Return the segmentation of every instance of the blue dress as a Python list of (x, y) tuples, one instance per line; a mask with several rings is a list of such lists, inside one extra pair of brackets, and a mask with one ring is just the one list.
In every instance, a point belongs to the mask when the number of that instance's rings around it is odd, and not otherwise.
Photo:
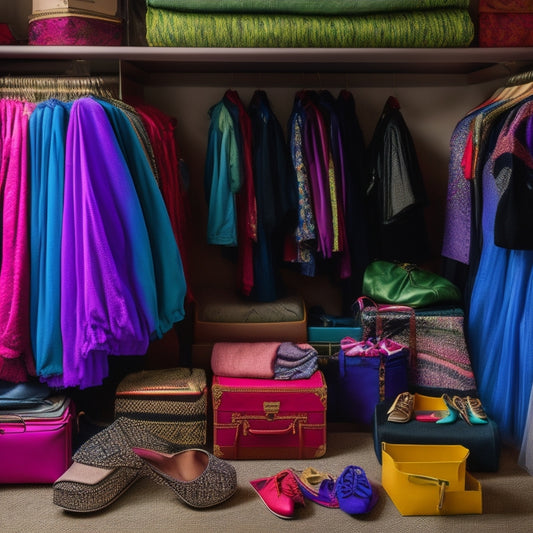
[(155, 280), (146, 280), (155, 283), (157, 298), (157, 308), (158, 324), (155, 333), (156, 338), (160, 338), (177, 322), (181, 321), (185, 315), (184, 303), (187, 290), (185, 276), (180, 254), (164, 200), (140, 141), (130, 121), (124, 111), (110, 103), (102, 100), (97, 100), (105, 111), (112, 126), (132, 177), (139, 199), (148, 231), (154, 267)]
[(62, 356), (63, 350), (60, 323), (60, 256), (63, 203), (65, 152), (66, 133), (68, 124), (70, 104), (52, 99), (37, 105), (29, 119), (31, 179), (30, 269), (30, 334), (37, 375), (44, 379), (48, 376), (61, 375), (63, 370)]
[(533, 250), (516, 250), (499, 247), (494, 244), (494, 224), (500, 196), (496, 179), (505, 173), (512, 178), (515, 165), (520, 154), (516, 146), (526, 147), (529, 153), (533, 153), (533, 142), (530, 134), (533, 104), (529, 102), (507, 113), (504, 123), (494, 127), (493, 146), (487, 150), (481, 179), (483, 195), (482, 225), (483, 243), (480, 258), (471, 293), (467, 332), (473, 365), (481, 399), (489, 415), (497, 421), (503, 440), (518, 446), (524, 434), (533, 379)]

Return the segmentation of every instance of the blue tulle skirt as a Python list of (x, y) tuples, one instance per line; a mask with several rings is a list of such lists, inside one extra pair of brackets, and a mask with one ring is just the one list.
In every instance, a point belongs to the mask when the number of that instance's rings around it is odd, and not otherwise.
[(473, 366), (481, 399), (489, 415), (497, 422), (503, 439), (511, 444), (520, 445), (524, 434), (533, 379), (533, 298), (533, 251), (510, 250), (494, 246), (494, 220), (499, 197), (492, 171), (492, 162), (488, 157), (482, 176), (483, 200), (482, 226), (483, 230), (483, 245), (480, 260), (471, 295), (467, 328), (467, 333)]

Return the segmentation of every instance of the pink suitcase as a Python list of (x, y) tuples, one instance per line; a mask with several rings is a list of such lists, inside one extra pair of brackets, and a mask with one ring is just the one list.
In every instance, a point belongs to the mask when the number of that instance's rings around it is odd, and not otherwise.
[(214, 437), (213, 442), (213, 453), (220, 458), (229, 459), (310, 459), (323, 456), (326, 451), (326, 420), (327, 388), (323, 374), (318, 370), (309, 379), (289, 380), (236, 378), (213, 376), (212, 392)]
[(70, 399), (64, 396), (58, 396), (47, 399), (41, 407), (17, 410), (9, 412), (5, 410), (0, 411), (0, 484), (41, 484), (52, 483), (68, 469), (72, 462), (72, 442), (76, 419), (74, 404)]

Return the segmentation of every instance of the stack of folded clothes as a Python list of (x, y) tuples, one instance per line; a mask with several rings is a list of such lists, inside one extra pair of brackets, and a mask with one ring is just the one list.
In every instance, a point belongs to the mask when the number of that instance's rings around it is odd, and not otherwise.
[(308, 47), (334, 48), (393, 47), (467, 47), (474, 39), (474, 25), (469, 13), (469, 0), (332, 0), (325, 2), (317, 0), (147, 0), (146, 23), (146, 38), (149, 46), (180, 47), (285, 47), (293, 48)]
[(275, 379), (282, 380), (306, 379), (312, 376), (318, 369), (318, 356), (317, 351), (307, 343), (279, 342), (220, 342), (214, 344), (211, 359), (211, 368), (214, 375), (238, 378)]
[(213, 375), (211, 391), (213, 412), (213, 453), (218, 457), (229, 459), (307, 459), (321, 457), (326, 451), (326, 425), (327, 387), (323, 374), (318, 369), (317, 352), (308, 343), (278, 342), (218, 342), (213, 345), (211, 364)]

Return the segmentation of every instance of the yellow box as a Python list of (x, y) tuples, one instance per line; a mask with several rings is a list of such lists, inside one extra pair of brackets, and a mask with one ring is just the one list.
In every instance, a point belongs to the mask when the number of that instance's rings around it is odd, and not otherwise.
[(431, 515), (482, 514), (482, 495), (480, 483), (466, 471), (466, 460), (469, 453), (468, 449), (460, 445), (429, 445), (393, 444), (382, 442), (382, 485), (397, 508), (402, 515)]
[(415, 393), (414, 411), (432, 411), (447, 410), (448, 408), (442, 397), (436, 397), (428, 396), (417, 393)]

